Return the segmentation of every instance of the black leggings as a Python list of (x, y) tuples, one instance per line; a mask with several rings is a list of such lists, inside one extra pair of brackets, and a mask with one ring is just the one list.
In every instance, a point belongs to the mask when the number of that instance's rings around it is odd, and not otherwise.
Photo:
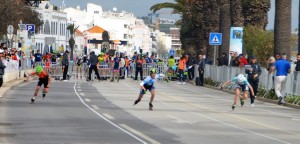
[[(248, 79), (248, 81), (252, 87), (255, 95), (256, 95), (258, 91), (258, 87), (259, 81), (251, 80)], [(251, 104), (254, 103), (255, 98), (253, 94), (252, 96), (252, 94), (249, 89), (250, 94)]]
[(142, 77), (139, 79), (143, 80), (143, 71), (142, 67), (136, 67), (135, 76), (135, 80), (137, 80), (138, 71), (140, 73), (140, 77)]

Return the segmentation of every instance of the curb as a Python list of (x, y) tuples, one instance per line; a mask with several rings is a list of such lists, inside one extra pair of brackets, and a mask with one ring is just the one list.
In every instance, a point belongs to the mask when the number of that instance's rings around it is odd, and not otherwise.
[[(256, 97), (256, 100), (268, 103), (270, 103), (278, 105), (276, 100), (273, 100), (261, 97)], [(295, 105), (287, 103), (280, 106), (283, 106), (296, 109), (300, 109), (300, 105)], [(207, 85), (206, 85), (203, 87), (209, 88), (215, 90), (220, 90), (220, 89), (213, 86)], [(234, 91), (226, 90), (228, 89), (224, 89), (221, 91), (231, 94), (235, 94), (235, 93)], [(194, 84), (194, 82), (189, 82), (190, 84)]]

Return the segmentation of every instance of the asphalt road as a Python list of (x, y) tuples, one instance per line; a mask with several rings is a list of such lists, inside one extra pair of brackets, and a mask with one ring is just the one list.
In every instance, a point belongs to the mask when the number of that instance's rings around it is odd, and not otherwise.
[(178, 85), (174, 82), (166, 83), (159, 82), (155, 84), (157, 93), (154, 104), (154, 111), (148, 111), (149, 92), (137, 106), (131, 106), (137, 97), (139, 90), (139, 84), (129, 79), (112, 83), (107, 81), (86, 83), (82, 81), (53, 82), (49, 93), (43, 101), (40, 95), (34, 104), (29, 104), (36, 82), (25, 83), (15, 87), (7, 93), (4, 97), (0, 99), (0, 143), (20, 143), (24, 144), (59, 143), (65, 144), (82, 143), (97, 143), (123, 144), (146, 143), (179, 144), (183, 143), (194, 144), (231, 144), (236, 143), (251, 144), (255, 143), (272, 144), (291, 143), (298, 144), (300, 140), (300, 114), (299, 110), (288, 108), (281, 106), (261, 102), (257, 101), (254, 108), (249, 106), (249, 101), (246, 101), (246, 106), (242, 107), (237, 107), (235, 111), (231, 111), (231, 106), (233, 99), (233, 95), (218, 91), (206, 88), (193, 86), (189, 84), (185, 85)]

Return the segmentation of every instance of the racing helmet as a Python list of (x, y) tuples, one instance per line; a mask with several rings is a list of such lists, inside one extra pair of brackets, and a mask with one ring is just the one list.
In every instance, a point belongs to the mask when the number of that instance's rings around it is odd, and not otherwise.
[(43, 71), (43, 67), (39, 65), (36, 67), (36, 72), (39, 73), (41, 73)]
[(155, 74), (156, 73), (156, 69), (154, 68), (150, 70), (150, 74)]
[(246, 80), (245, 76), (242, 74), (240, 74), (237, 76), (238, 82), (244, 82), (242, 81)]

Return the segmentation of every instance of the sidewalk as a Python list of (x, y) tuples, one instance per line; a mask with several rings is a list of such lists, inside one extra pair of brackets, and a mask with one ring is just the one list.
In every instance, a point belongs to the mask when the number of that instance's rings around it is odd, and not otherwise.
[(17, 80), (12, 80), (4, 83), (2, 86), (1, 88), (0, 86), (0, 98), (2, 98), (8, 90), (9, 90), (15, 86), (20, 84), (25, 81), (23, 80), (25, 79), (15, 79)]

